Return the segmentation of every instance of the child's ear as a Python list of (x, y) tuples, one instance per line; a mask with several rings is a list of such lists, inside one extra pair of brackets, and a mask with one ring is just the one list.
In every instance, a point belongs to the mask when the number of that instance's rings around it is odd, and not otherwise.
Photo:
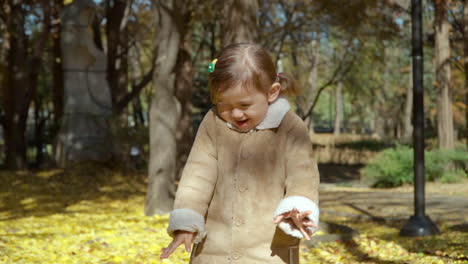
[(278, 97), (280, 95), (281, 89), (281, 85), (279, 83), (275, 82), (270, 88), (268, 92), (268, 102), (271, 103), (275, 101)]

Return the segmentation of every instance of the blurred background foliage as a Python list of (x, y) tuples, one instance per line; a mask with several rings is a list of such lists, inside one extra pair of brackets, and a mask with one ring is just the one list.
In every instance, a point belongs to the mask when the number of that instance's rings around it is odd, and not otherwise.
[[(397, 146), (389, 152), (405, 158), (409, 150), (402, 147), (411, 143), (411, 71), (411, 33), (409, 0), (308, 1), (259, 0), (254, 3), (258, 32), (257, 41), (270, 50), (279, 70), (290, 73), (298, 80), (302, 93), (291, 100), (295, 110), (309, 125), (312, 137), (324, 134), (329, 135), (332, 149), (354, 149), (357, 156), (363, 150), (379, 151)], [(73, 4), (72, 0), (39, 1), (35, 0), (17, 1), (2, 1), (0, 16), (0, 92), (0, 167), (10, 169), (35, 168), (50, 168), (58, 166), (55, 151), (64, 111), (64, 75), (62, 67), (61, 33), (63, 29), (61, 14), (66, 7)], [(96, 0), (92, 30), (95, 43), (107, 56), (107, 77), (112, 99), (112, 134), (118, 147), (114, 150), (112, 162), (117, 161), (146, 170), (150, 157), (149, 134), (151, 99), (159, 89), (156, 85), (158, 65), (157, 38), (162, 36), (158, 5), (178, 1), (120, 0)], [(453, 141), (462, 144), (466, 139), (466, 72), (463, 58), (467, 41), (463, 31), (465, 2), (460, 0), (446, 1), (428, 1), (423, 1), (425, 112), (425, 134), (429, 142), (437, 141), (443, 133), (453, 134)], [(188, 58), (190, 82), (181, 85), (173, 92), (183, 112), (177, 134), (177, 168), (182, 167), (200, 119), (210, 108), (207, 83), (208, 76), (207, 65), (223, 45), (223, 32), (233, 26), (224, 20), (231, 7), (218, 0), (203, 1), (191, 0), (179, 2), (178, 21), (183, 36), (178, 55), (178, 62)], [(446, 63), (452, 68), (448, 81), (453, 130), (439, 130), (439, 120), (446, 120), (438, 111), (442, 84), (438, 81), (436, 58), (440, 52), (437, 48), (437, 22), (436, 11), (441, 9), (436, 3), (442, 3), (443, 12), (450, 29), (447, 36), (450, 52)], [(428, 151), (445, 148), (439, 144), (428, 143)], [(177, 64), (176, 69), (182, 71), (186, 64)], [(183, 75), (177, 75), (178, 81), (183, 79)], [(465, 168), (456, 165), (457, 171)], [(362, 136), (357, 141), (353, 135)], [(443, 162), (442, 155), (435, 155)]]

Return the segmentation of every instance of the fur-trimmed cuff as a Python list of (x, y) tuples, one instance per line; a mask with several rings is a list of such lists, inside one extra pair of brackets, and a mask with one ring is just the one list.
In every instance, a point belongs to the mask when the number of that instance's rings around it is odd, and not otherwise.
[(196, 236), (194, 239), (194, 243), (199, 243), (206, 236), (205, 223), (204, 217), (197, 212), (191, 209), (174, 209), (170, 214), (169, 226), (167, 231), (172, 238), (175, 231), (179, 230), (191, 232), (197, 232)]
[[(316, 203), (305, 197), (301, 196), (291, 196), (281, 200), (276, 210), (275, 211), (274, 218), (284, 213), (293, 210), (295, 207), (299, 212), (309, 211), (313, 212), (307, 216), (313, 222), (318, 225), (319, 219), (319, 209)], [(287, 234), (297, 238), (303, 238), (302, 233), (290, 223), (286, 221), (281, 221), (277, 226)], [(316, 232), (318, 228), (311, 227), (307, 227), (312, 233)]]

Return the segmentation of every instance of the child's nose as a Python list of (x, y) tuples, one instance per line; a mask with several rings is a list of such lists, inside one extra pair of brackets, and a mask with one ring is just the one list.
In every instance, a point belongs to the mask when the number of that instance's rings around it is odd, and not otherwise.
[(235, 118), (241, 118), (243, 116), (243, 112), (241, 110), (237, 109), (233, 109), (232, 112), (232, 117)]

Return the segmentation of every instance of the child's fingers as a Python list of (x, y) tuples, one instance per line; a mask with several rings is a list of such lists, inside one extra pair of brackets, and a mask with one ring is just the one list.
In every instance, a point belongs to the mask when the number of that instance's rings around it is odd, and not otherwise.
[(308, 215), (312, 213), (312, 211), (310, 210), (306, 211), (301, 213), (301, 218), (307, 217)]
[(191, 248), (191, 241), (188, 240), (190, 239), (186, 239), (185, 242), (185, 248), (187, 252), (190, 252)]
[(164, 259), (168, 257), (170, 257), (168, 256), (172, 253), (169, 248), (164, 248), (162, 254), (160, 255), (160, 259)]
[(165, 248), (163, 252), (160, 257), (160, 259), (164, 259), (169, 257), (174, 251), (175, 249), (171, 247), (167, 247), (169, 248)]
[(299, 229), (302, 228), (302, 219), (299, 218), (299, 215), (295, 214), (294, 213), (291, 217), (291, 218), (293, 222)]
[(310, 236), (308, 234), (304, 229), (305, 228), (301, 227), (299, 228), (301, 233), (302, 233), (305, 238), (305, 239), (310, 240)]
[(164, 259), (168, 257), (169, 256), (167, 251), (169, 250), (166, 248), (164, 248), (161, 250), (162, 252), (160, 256), (160, 259)]
[(275, 224), (277, 224), (282, 221), (285, 217), (284, 213), (283, 215), (282, 213), (280, 216), (279, 214), (276, 218), (275, 216), (274, 223)]
[(174, 252), (174, 251), (182, 242), (178, 240), (173, 240), (169, 245), (168, 247), (164, 249), (162, 255), (161, 253), (160, 259), (162, 259), (166, 258)]
[(317, 227), (319, 226), (315, 223), (311, 221), (307, 221), (302, 223), (304, 224), (303, 225), (316, 228)]

